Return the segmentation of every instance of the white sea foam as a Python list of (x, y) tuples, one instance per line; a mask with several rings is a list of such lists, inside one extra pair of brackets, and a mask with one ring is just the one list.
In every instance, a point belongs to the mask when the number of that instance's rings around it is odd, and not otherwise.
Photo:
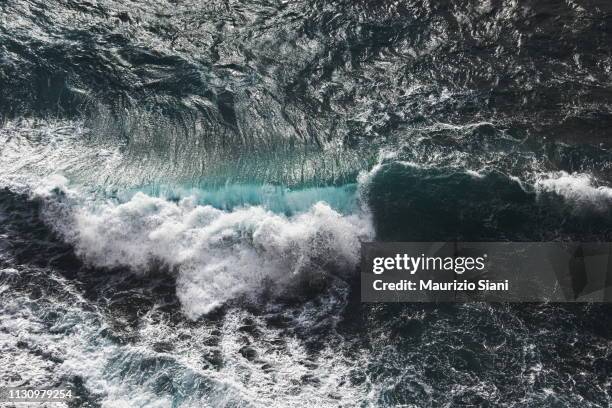
[[(48, 221), (74, 246), (77, 254), (96, 267), (127, 267), (136, 273), (145, 273), (155, 266), (160, 264), (177, 271), (177, 292), (187, 316), (195, 318), (240, 295), (255, 295), (268, 283), (277, 290), (284, 290), (304, 274), (349, 273), (355, 270), (359, 257), (360, 240), (373, 238), (373, 228), (368, 216), (361, 214), (343, 216), (323, 202), (315, 204), (306, 212), (290, 217), (271, 212), (259, 206), (238, 208), (230, 212), (196, 204), (193, 199), (186, 198), (177, 203), (138, 192), (126, 203), (109, 202), (93, 205), (67, 205), (72, 209), (66, 212), (66, 203), (56, 203), (49, 206), (46, 212)], [(38, 194), (46, 195), (45, 191), (37, 190)], [(50, 183), (47, 188), (58, 189)]]
[(602, 210), (611, 208), (612, 204), (612, 188), (605, 186), (597, 186), (597, 181), (593, 176), (582, 173), (568, 173), (564, 171), (543, 173), (537, 176), (535, 182), (536, 191), (541, 192), (552, 192), (561, 196), (573, 203), (585, 205)]
[[(0, 270), (0, 283), (10, 289), (1, 296), (0, 331), (0, 361), (11, 386), (44, 386), (66, 378), (82, 378), (90, 397), (97, 399), (102, 407), (185, 407), (281, 407), (292, 406), (315, 407), (338, 405), (355, 406), (362, 404), (380, 391), (375, 384), (368, 382), (353, 384), (350, 379), (357, 366), (365, 366), (371, 357), (366, 349), (357, 354), (339, 352), (337, 347), (327, 344), (316, 356), (309, 353), (302, 341), (278, 329), (270, 328), (264, 318), (240, 309), (232, 309), (219, 327), (205, 324), (195, 325), (184, 322), (169, 323), (153, 309), (143, 316), (134, 334), (134, 342), (117, 342), (103, 334), (109, 331), (109, 316), (88, 299), (83, 298), (71, 282), (55, 275), (52, 270), (44, 275), (62, 295), (33, 299), (23, 292), (17, 274), (34, 272)], [(337, 300), (326, 301), (315, 302), (304, 307), (305, 321), (312, 312), (328, 316)], [(246, 339), (258, 358), (253, 360), (247, 359), (240, 354)], [(214, 353), (224, 363), (219, 367), (212, 367), (202, 361)], [(172, 343), (170, 352), (155, 351), (155, 346), (160, 340)], [(246, 320), (257, 328), (255, 336), (240, 330)], [(164, 386), (165, 379), (171, 379), (172, 391)], [(312, 378), (314, 383), (304, 382), (305, 378)], [(219, 338), (219, 345), (209, 340)], [(35, 352), (23, 352), (24, 348)]]

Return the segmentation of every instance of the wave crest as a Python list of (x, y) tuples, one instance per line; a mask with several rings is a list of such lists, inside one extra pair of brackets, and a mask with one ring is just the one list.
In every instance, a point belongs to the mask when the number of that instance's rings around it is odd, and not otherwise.
[(138, 273), (144, 273), (159, 263), (177, 271), (177, 293), (188, 316), (194, 319), (239, 296), (256, 296), (266, 286), (281, 291), (302, 277), (312, 274), (345, 274), (354, 270), (358, 264), (360, 241), (374, 237), (373, 228), (368, 216), (363, 214), (342, 215), (323, 202), (316, 203), (306, 212), (291, 217), (271, 212), (259, 206), (238, 208), (231, 212), (197, 204), (193, 198), (183, 199), (176, 203), (137, 192), (127, 203), (108, 203), (95, 207), (76, 207), (70, 222), (56, 221), (55, 224), (67, 240), (73, 244), (78, 255), (95, 267), (127, 267)]
[(612, 188), (605, 186), (597, 186), (597, 182), (595, 178), (589, 174), (579, 173), (570, 173), (563, 171), (558, 172), (551, 172), (540, 175), (535, 182), (536, 192), (552, 192), (563, 197), (573, 203), (585, 205), (602, 210), (608, 210), (612, 204)]

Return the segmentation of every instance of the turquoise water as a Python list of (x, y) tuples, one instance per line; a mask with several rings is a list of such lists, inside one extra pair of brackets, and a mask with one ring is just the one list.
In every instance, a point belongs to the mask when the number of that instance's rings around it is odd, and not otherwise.
[(284, 214), (289, 216), (308, 211), (316, 202), (325, 202), (333, 209), (343, 214), (350, 214), (360, 209), (358, 189), (357, 184), (351, 184), (340, 186), (314, 187), (298, 189), (292, 189), (280, 186), (247, 184), (232, 184), (219, 187), (188, 187), (160, 185), (144, 186), (135, 189), (131, 189), (115, 194), (119, 201), (128, 201), (137, 192), (143, 192), (150, 195), (176, 201), (187, 198), (193, 198), (198, 205), (210, 205), (218, 209), (231, 211), (237, 208), (248, 206), (262, 206), (266, 209), (276, 213)]

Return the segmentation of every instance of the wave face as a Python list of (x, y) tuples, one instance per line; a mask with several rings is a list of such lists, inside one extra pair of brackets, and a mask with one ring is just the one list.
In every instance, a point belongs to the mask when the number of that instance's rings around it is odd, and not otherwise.
[(359, 243), (372, 240), (612, 240), (612, 159), (609, 130), (612, 126), (612, 5), (595, 1), (517, 3), (513, 1), (301, 1), (122, 1), (6, 0), (0, 4), (0, 349), (0, 383), (49, 386), (67, 382), (75, 389), (77, 407), (303, 407), (485, 406), (608, 406), (612, 400), (609, 384), (612, 315), (609, 305), (366, 305), (359, 302)]

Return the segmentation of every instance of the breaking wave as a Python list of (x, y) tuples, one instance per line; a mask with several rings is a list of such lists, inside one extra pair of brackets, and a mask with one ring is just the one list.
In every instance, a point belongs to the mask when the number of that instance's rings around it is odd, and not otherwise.
[(343, 216), (324, 203), (317, 203), (304, 213), (289, 217), (258, 207), (240, 208), (230, 212), (196, 204), (193, 199), (183, 199), (176, 203), (137, 192), (127, 203), (109, 204), (93, 209), (77, 208), (70, 220), (57, 220), (52, 221), (68, 242), (73, 243), (77, 254), (96, 267), (108, 268), (126, 266), (136, 273), (145, 273), (160, 264), (178, 272), (177, 292), (188, 316), (195, 318), (240, 295), (255, 295), (266, 285), (274, 291), (286, 291), (301, 281), (312, 281), (313, 277), (334, 273), (345, 277), (355, 271), (359, 259), (360, 241), (372, 239), (373, 233), (368, 218), (364, 215), (351, 215)]
[(131, 1), (8, 0), (0, 2), (0, 339), (0, 380), (12, 385), (72, 385), (80, 407), (354, 407), (520, 405), (529, 406), (610, 406), (610, 305), (462, 305), (360, 304), (357, 278), (359, 241), (514, 240), (612, 240), (612, 159), (609, 133), (612, 126), (611, 52), (612, 2), (400, 1)]
[(599, 185), (598, 181), (590, 174), (578, 173), (570, 173), (562, 171), (558, 172), (546, 173), (538, 176), (535, 182), (535, 186), (538, 191), (552, 192), (564, 198), (570, 202), (604, 211), (608, 211), (612, 205), (612, 188), (604, 185)]

